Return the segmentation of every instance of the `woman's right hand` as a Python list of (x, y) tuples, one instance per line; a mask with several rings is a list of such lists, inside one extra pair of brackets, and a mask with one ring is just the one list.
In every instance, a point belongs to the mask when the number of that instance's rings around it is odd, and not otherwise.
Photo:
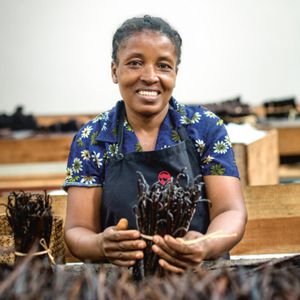
[(115, 226), (109, 227), (102, 231), (100, 213), (102, 194), (102, 188), (97, 187), (93, 188), (75, 187), (68, 188), (68, 201), (65, 228), (65, 240), (70, 251), (73, 255), (83, 261), (98, 262), (103, 262), (107, 260), (119, 266), (130, 266), (134, 264), (137, 259), (143, 258), (143, 250), (146, 246), (145, 241), (140, 238), (140, 232), (136, 230), (128, 230), (127, 219), (126, 223), (120, 226), (120, 222)]
[(136, 260), (143, 258), (143, 250), (146, 246), (146, 242), (140, 238), (140, 232), (136, 230), (127, 230), (127, 225), (125, 226), (120, 225), (123, 220), (119, 220), (121, 221), (116, 226), (108, 227), (101, 233), (102, 237), (100, 241), (100, 246), (102, 249), (102, 251), (108, 261), (109, 261), (113, 264), (120, 266), (127, 267), (131, 266), (135, 264)]

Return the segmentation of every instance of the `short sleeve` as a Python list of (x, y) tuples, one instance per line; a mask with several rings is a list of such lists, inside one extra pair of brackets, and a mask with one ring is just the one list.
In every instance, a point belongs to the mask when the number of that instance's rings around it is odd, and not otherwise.
[(225, 126), (222, 120), (213, 113), (207, 110), (203, 110), (201, 113), (201, 122), (199, 122), (199, 126), (204, 130), (202, 138), (196, 139), (195, 141), (195, 145), (200, 155), (201, 162), (201, 166), (203, 175), (216, 175), (233, 176), (239, 178), (239, 174), (234, 155), (233, 149)]
[(101, 187), (103, 183), (104, 164), (103, 159), (105, 151), (105, 147), (100, 145), (96, 140), (98, 133), (94, 127), (92, 122), (85, 125), (74, 137), (71, 146), (67, 164), (66, 177), (65, 181), (63, 185), (63, 189), (66, 190), (71, 186), (86, 187)]

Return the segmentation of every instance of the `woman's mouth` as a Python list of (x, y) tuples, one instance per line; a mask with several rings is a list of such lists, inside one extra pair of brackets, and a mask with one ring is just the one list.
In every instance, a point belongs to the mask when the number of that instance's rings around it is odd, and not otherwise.
[(152, 90), (138, 90), (137, 93), (142, 96), (151, 97), (156, 97), (159, 93), (158, 91)]

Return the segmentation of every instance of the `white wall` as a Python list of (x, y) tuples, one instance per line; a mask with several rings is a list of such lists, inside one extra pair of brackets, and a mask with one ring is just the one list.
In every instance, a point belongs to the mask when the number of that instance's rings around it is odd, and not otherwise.
[(112, 82), (110, 76), (110, 63), (111, 41), (114, 31), (126, 18), (147, 13), (165, 18), (179, 31), (183, 39), (183, 55), (174, 96), (182, 102), (208, 102), (225, 99), (240, 94), (246, 103), (257, 104), (272, 97), (295, 96), (300, 100), (300, 1), (296, 0), (154, 0), (150, 1), (128, 0), (0, 0), (0, 112), (12, 112), (17, 104), (25, 105), (26, 113), (42, 114), (87, 113), (96, 113), (110, 108), (119, 98), (118, 88)]

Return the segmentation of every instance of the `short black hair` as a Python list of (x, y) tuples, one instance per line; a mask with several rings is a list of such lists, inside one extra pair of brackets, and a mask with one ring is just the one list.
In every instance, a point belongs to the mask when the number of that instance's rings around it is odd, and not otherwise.
[(178, 32), (170, 26), (167, 22), (162, 19), (158, 17), (154, 17), (147, 15), (143, 17), (137, 17), (131, 18), (125, 21), (116, 31), (113, 37), (112, 46), (112, 60), (117, 63), (117, 55), (119, 48), (123, 41), (127, 39), (137, 32), (141, 32), (147, 30), (158, 32), (168, 37), (171, 41), (175, 47), (177, 59), (177, 65), (179, 65), (181, 58), (181, 52), (182, 40)]

